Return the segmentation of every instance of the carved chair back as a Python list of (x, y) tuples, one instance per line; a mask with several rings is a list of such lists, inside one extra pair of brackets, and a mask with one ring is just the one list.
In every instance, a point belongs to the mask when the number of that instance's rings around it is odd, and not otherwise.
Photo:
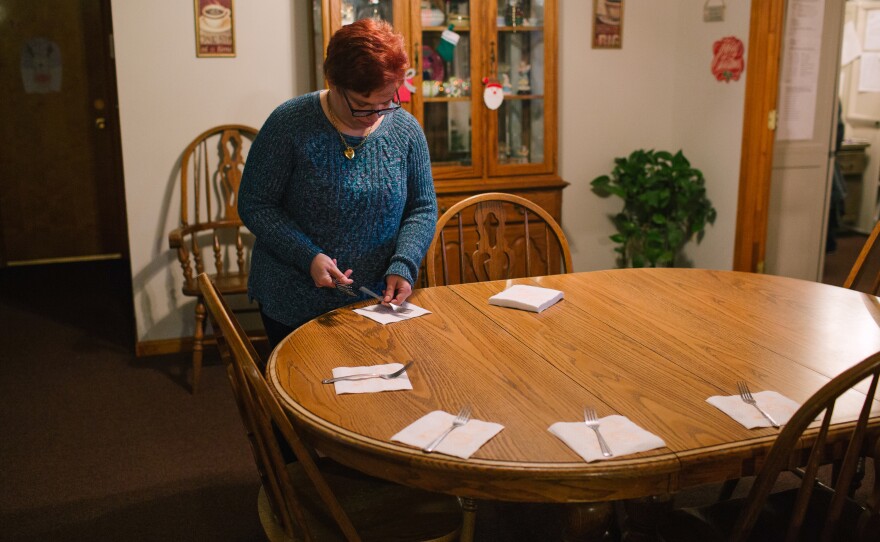
[[(207, 270), (218, 275), (247, 274), (246, 246), (252, 244), (252, 240), (243, 227), (237, 211), (238, 192), (247, 152), (258, 130), (247, 126), (230, 124), (214, 127), (197, 136), (185, 149), (181, 160), (180, 185), (180, 226), (170, 234), (171, 248), (176, 248), (185, 279), (185, 293), (195, 296), (194, 276)], [(206, 258), (202, 253), (203, 248), (210, 250), (213, 269), (207, 266)]]
[[(877, 505), (880, 495), (880, 485), (876, 484), (871, 499), (874, 509), (862, 509), (847, 497), (859, 458), (871, 449), (880, 457), (880, 438), (875, 427), (869, 432), (869, 421), (880, 375), (880, 351), (835, 377), (802, 405), (780, 432), (753, 485), (731, 534), (730, 540), (747, 540), (756, 524), (780, 472), (795, 467), (802, 477), (792, 512), (788, 519), (786, 540), (802, 540), (806, 533), (808, 519), (814, 521), (821, 531), (818, 539), (825, 540), (840, 539), (840, 529), (845, 529), (853, 536), (852, 540), (866, 540), (875, 535), (880, 527)], [(824, 502), (828, 493), (817, 481), (818, 470), (828, 449), (829, 436), (841, 431), (849, 435), (840, 469), (833, 487), (829, 502)], [(859, 393), (852, 395), (860, 398), (861, 406), (857, 420), (844, 428), (830, 428), (831, 420), (838, 398), (860, 383)], [(800, 441), (813, 442), (808, 454), (794, 454), (794, 447)], [(843, 519), (845, 509), (848, 513), (854, 508), (858, 509), (857, 518)], [(821, 424), (817, 430), (808, 429), (821, 415)]]
[(433, 240), (426, 257), (427, 284), (431, 286), (475, 282), (572, 272), (572, 262), (568, 241), (560, 226), (548, 212), (536, 204), (517, 195), (501, 193), (486, 193), (469, 197), (453, 205), (438, 219)]

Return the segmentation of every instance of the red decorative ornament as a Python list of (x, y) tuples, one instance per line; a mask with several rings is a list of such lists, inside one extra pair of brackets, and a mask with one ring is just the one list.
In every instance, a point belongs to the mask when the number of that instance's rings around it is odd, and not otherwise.
[(732, 36), (728, 36), (716, 41), (713, 45), (713, 59), (711, 67), (711, 71), (717, 80), (727, 82), (731, 80), (737, 81), (744, 70), (744, 45), (742, 41), (737, 38)]

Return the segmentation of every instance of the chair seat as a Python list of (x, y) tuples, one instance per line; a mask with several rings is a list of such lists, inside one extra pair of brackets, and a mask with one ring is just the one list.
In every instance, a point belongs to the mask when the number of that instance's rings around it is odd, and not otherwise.
[[(666, 542), (698, 541), (703, 542), (726, 541), (746, 499), (732, 499), (703, 507), (682, 509), (674, 511), (659, 528), (660, 539)], [(797, 489), (791, 489), (770, 495), (749, 539), (757, 542), (785, 540), (785, 533), (797, 494)], [(825, 515), (823, 511), (829, 506), (832, 492), (816, 487), (799, 540), (807, 541), (818, 540), (822, 532)], [(855, 531), (859, 517), (865, 509), (851, 499), (846, 501), (840, 523), (843, 527), (833, 540), (851, 542), (860, 540)]]
[[(455, 497), (410, 488), (374, 478), (326, 459), (319, 462), (321, 471), (363, 540), (380, 542), (449, 541), (457, 539), (462, 519), (461, 507)], [(287, 470), (302, 502), (302, 508), (315, 541), (345, 541), (343, 535), (330, 515), (298, 462), (287, 465)], [(272, 512), (267, 495), (261, 486), (258, 498), (258, 506), (261, 523), (270, 541), (289, 541)]]
[[(239, 273), (229, 273), (209, 275), (211, 281), (213, 281), (219, 291), (225, 295), (242, 294), (247, 293), (248, 274), (244, 272)], [(183, 294), (189, 296), (197, 297), (201, 295), (197, 281), (194, 277), (192, 280), (185, 281), (182, 290)]]

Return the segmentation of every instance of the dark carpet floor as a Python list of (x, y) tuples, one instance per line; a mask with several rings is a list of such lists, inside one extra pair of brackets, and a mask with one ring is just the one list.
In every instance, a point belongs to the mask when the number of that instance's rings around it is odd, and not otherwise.
[[(0, 540), (7, 541), (247, 541), (264, 539), (257, 515), (256, 500), (259, 482), (222, 365), (216, 355), (208, 354), (197, 395), (190, 394), (186, 381), (189, 355), (135, 358), (129, 271), (125, 262), (113, 261), (0, 269), (0, 489)], [(558, 516), (559, 507), (480, 504), (477, 541), (552, 540), (546, 520)], [(679, 503), (693, 505), (714, 497), (717, 486), (681, 494)], [(833, 266), (849, 253), (845, 241), (825, 264)], [(841, 284), (844, 279), (836, 272), (826, 272), (827, 283)]]

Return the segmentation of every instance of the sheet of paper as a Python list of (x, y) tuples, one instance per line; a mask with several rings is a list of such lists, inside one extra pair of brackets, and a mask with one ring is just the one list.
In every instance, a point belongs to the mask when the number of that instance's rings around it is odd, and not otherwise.
[(880, 53), (866, 53), (861, 54), (860, 66), (859, 83), (858, 88), (859, 92), (880, 92)]
[(825, 0), (789, 0), (786, 22), (786, 41), (779, 91), (779, 123), (776, 136), (778, 140), (805, 140), (813, 138), (819, 69)]
[(880, 51), (880, 9), (873, 9), (866, 12), (866, 22), (863, 48), (867, 51)]
[(861, 48), (855, 26), (851, 20), (845, 24), (844, 28), (841, 58), (841, 65), (846, 66), (861, 55)]

